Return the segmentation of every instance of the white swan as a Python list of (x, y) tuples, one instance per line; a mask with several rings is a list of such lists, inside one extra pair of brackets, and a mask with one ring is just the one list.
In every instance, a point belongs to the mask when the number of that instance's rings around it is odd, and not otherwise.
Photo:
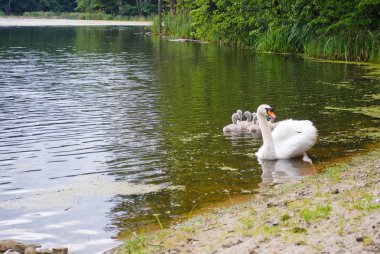
[(232, 124), (226, 125), (228, 126), (223, 127), (223, 132), (235, 132), (240, 131), (241, 127), (237, 124), (237, 122), (239, 118), (238, 114), (237, 113), (233, 113), (235, 114), (232, 114), (231, 118), (232, 120)]
[(258, 107), (257, 111), (257, 115), (263, 139), (263, 144), (256, 154), (258, 158), (270, 160), (283, 159), (288, 159), (304, 155), (306, 151), (313, 147), (317, 139), (317, 130), (310, 121), (306, 120), (299, 121), (290, 119), (288, 120), (281, 121), (276, 128), (272, 132), (266, 117), (268, 116), (273, 119), (276, 117), (272, 109), (269, 105), (263, 104)]

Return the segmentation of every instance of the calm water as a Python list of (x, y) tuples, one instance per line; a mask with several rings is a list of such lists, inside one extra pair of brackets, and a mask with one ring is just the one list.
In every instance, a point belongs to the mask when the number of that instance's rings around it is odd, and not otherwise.
[[(237, 109), (254, 111), (261, 102), (274, 106), (279, 120), (290, 118), (312, 120), (319, 130), (319, 138), (316, 145), (308, 154), (316, 167), (337, 157), (351, 154), (378, 140), (371, 136), (371, 128), (379, 127), (379, 119), (345, 109), (359, 108), (379, 104), (372, 96), (380, 91), (379, 79), (365, 77), (369, 72), (364, 66), (321, 62), (277, 55), (259, 54), (206, 44), (195, 44), (164, 41), (144, 35), (142, 28), (0, 28), (0, 239), (8, 238), (41, 243), (46, 247), (64, 244), (77, 253), (93, 253), (100, 252), (117, 244), (112, 238), (151, 223), (157, 224), (154, 214), (159, 214), (160, 221), (169, 225), (169, 220), (214, 203), (240, 195), (242, 190), (253, 190), (269, 183), (292, 180), (300, 176), (315, 173), (315, 167), (304, 168), (299, 162), (264, 163), (260, 165), (254, 155), (262, 143), (260, 139), (251, 135), (224, 136), (221, 129), (230, 122), (230, 115)], [(292, 172), (279, 169), (293, 166)]]

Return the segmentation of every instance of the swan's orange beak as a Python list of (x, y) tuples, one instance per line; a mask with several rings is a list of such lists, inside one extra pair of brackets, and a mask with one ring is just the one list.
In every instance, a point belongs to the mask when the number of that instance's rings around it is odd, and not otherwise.
[(273, 111), (272, 110), (268, 110), (267, 113), (272, 119), (275, 119), (276, 117)]

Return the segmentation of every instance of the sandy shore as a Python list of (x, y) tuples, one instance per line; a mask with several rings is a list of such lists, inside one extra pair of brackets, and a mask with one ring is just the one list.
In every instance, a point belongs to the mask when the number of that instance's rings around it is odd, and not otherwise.
[(134, 234), (119, 250), (112, 250), (106, 253), (158, 253), (163, 254), (194, 253), (229, 253), (233, 254), (276, 253), (290, 254), (303, 253), (380, 253), (380, 148), (376, 147), (371, 152), (353, 158), (349, 161), (329, 166), (324, 173), (309, 177), (296, 184), (286, 184), (273, 188), (262, 189), (251, 201), (227, 208), (214, 209), (210, 212), (161, 230), (147, 234)]
[(93, 20), (84, 20), (64, 19), (28, 18), (24, 18), (8, 17), (4, 18), (0, 17), (0, 27), (25, 27), (56, 26), (54, 27), (63, 26), (151, 26), (153, 22), (149, 21), (127, 21)]

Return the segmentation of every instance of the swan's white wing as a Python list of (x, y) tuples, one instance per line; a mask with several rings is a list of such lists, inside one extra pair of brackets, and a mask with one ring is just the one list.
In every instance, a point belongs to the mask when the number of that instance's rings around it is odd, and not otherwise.
[(274, 129), (272, 133), (276, 149), (276, 154), (279, 159), (284, 158), (291, 158), (303, 155), (306, 151), (310, 149), (315, 143), (317, 138), (317, 130), (310, 121), (306, 120), (299, 121), (290, 119), (283, 121)]

